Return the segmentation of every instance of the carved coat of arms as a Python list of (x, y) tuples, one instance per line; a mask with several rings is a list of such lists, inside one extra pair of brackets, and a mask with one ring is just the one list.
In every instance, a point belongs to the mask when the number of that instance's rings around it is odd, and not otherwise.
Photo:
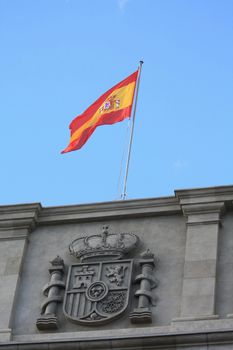
[(132, 262), (131, 260), (122, 260), (120, 261), (114, 261), (98, 262), (86, 264), (75, 264), (70, 266), (64, 302), (64, 312), (67, 318), (77, 323), (85, 324), (100, 323), (105, 323), (117, 317), (124, 312), (128, 305), (128, 301), (129, 297), (131, 280)]
[(67, 280), (63, 306), (64, 313), (68, 319), (74, 322), (82, 324), (103, 324), (117, 317), (125, 311), (128, 305), (130, 290), (133, 260), (118, 260), (123, 256), (124, 252), (128, 251), (136, 245), (138, 239), (135, 235), (127, 233), (123, 234), (108, 234), (108, 227), (104, 227), (102, 234), (79, 238), (71, 243), (70, 248), (70, 253), (81, 259), (82, 263), (74, 264), (70, 266)]
[[(94, 326), (104, 324), (113, 320), (119, 316), (127, 309), (129, 302), (133, 264), (133, 259), (123, 259), (124, 254), (133, 249), (138, 244), (138, 237), (132, 233), (108, 233), (108, 226), (104, 226), (101, 234), (94, 234), (76, 239), (69, 245), (70, 254), (79, 259), (80, 263), (75, 263), (69, 266), (68, 276), (65, 284), (63, 278), (65, 271), (64, 261), (58, 256), (50, 262), (51, 266), (49, 270), (51, 277), (50, 281), (43, 287), (43, 292), (47, 299), (41, 304), (41, 317), (38, 318), (36, 323), (38, 330), (53, 330), (58, 328), (57, 307), (58, 303), (63, 302), (63, 312), (67, 319), (78, 324)], [(146, 252), (142, 253), (139, 262), (141, 269), (141, 273), (135, 277), (135, 282), (140, 283), (140, 288), (134, 293), (138, 300), (138, 305), (130, 314), (130, 319), (132, 323), (144, 323), (152, 321), (152, 313), (150, 309), (150, 305), (154, 305), (154, 298), (151, 290), (156, 287), (157, 283), (152, 274), (155, 263), (154, 256), (149, 249)], [(59, 292), (65, 287), (64, 297)]]

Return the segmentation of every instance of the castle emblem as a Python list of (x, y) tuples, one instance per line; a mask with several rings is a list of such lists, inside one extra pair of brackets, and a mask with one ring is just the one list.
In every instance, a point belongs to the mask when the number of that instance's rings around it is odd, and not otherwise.
[(71, 265), (69, 269), (64, 300), (63, 309), (65, 316), (70, 320), (79, 324), (94, 325), (107, 323), (121, 315), (127, 308), (129, 300), (133, 259), (121, 260), (123, 254), (134, 248), (137, 243), (138, 239), (136, 235), (130, 233), (116, 234), (109, 234), (108, 227), (104, 226), (102, 234), (89, 236), (80, 238), (72, 242), (70, 246), (70, 253), (76, 257), (80, 258), (81, 263)]
[(109, 97), (109, 99), (104, 102), (103, 106), (101, 106), (100, 110), (99, 108), (100, 113), (102, 113), (110, 110), (117, 109), (120, 107), (120, 99), (116, 99), (116, 95), (112, 95), (114, 96)]

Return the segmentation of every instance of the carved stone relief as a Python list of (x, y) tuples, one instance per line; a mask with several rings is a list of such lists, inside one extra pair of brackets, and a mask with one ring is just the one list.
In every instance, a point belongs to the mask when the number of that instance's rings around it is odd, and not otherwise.
[(49, 269), (50, 275), (51, 275), (50, 282), (44, 286), (43, 290), (43, 294), (47, 297), (41, 306), (41, 312), (42, 316), (37, 319), (36, 325), (39, 330), (50, 330), (58, 328), (58, 319), (56, 314), (57, 308), (57, 303), (61, 303), (63, 299), (60, 294), (60, 290), (65, 288), (65, 284), (62, 279), (64, 272), (64, 262), (58, 255), (55, 259), (50, 262), (51, 266)]
[[(132, 260), (122, 260), (119, 270), (119, 262), (115, 261), (93, 262), (89, 263), (88, 268), (86, 264), (74, 264), (70, 266), (64, 300), (64, 313), (67, 318), (75, 323), (93, 325), (102, 324), (108, 322), (117, 317), (124, 312), (127, 307), (129, 298), (131, 284)], [(109, 271), (109, 267), (114, 275), (114, 277)], [(76, 280), (77, 276), (79, 277), (78, 284)], [(120, 273), (124, 270), (124, 275)]]
[[(64, 270), (64, 264), (62, 259), (58, 257), (51, 262), (52, 266), (50, 269), (51, 279), (44, 289), (44, 293), (47, 297), (41, 308), (42, 315), (37, 321), (37, 327), (39, 330), (50, 329), (55, 329), (59, 326), (56, 313), (57, 303), (63, 301), (63, 311), (68, 321), (85, 325), (100, 325), (111, 321), (121, 316), (128, 306), (131, 293), (131, 284), (133, 265), (133, 259), (122, 260), (122, 256), (137, 246), (138, 238), (134, 233), (109, 233), (108, 226), (104, 226), (101, 234), (96, 234), (79, 238), (73, 241), (69, 246), (70, 254), (78, 258), (82, 262), (70, 265), (67, 278), (64, 299), (60, 295), (61, 288), (64, 288), (63, 276)], [(130, 317), (131, 322), (135, 323), (142, 322), (151, 322), (152, 318), (151, 313), (150, 306), (154, 304), (152, 290), (156, 285), (156, 280), (152, 277), (155, 264), (154, 255), (148, 251), (142, 254), (139, 261), (141, 272), (136, 278), (135, 282), (140, 284), (139, 289), (134, 293), (138, 300), (138, 307), (131, 312)]]
[(154, 294), (150, 291), (157, 286), (158, 282), (153, 276), (153, 272), (155, 265), (156, 261), (153, 254), (152, 254), (149, 249), (147, 251), (141, 254), (141, 258), (139, 262), (141, 269), (141, 274), (137, 275), (135, 281), (136, 283), (140, 283), (140, 288), (136, 291), (135, 296), (138, 297), (138, 306), (131, 312), (130, 317), (132, 323), (152, 323), (152, 313), (150, 309), (150, 305), (155, 306)]

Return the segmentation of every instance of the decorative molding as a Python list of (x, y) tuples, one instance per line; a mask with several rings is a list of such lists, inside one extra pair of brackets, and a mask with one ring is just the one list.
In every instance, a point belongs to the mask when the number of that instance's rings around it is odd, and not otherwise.
[(188, 317), (190, 316), (184, 317), (180, 317), (172, 319), (172, 322), (180, 322), (197, 321), (204, 321), (213, 320), (217, 320), (219, 319), (219, 315), (198, 315), (200, 316), (192, 317)]
[(119, 201), (104, 202), (92, 204), (72, 205), (64, 206), (42, 207), (40, 203), (36, 203), (13, 205), (6, 205), (0, 206), (0, 239), (6, 239), (20, 238), (25, 236), (36, 227), (34, 225), (43, 225), (69, 223), (91, 221), (98, 221), (114, 219), (142, 217), (148, 217), (162, 215), (174, 215), (181, 214), (183, 205), (190, 204), (210, 203), (219, 202), (224, 202), (227, 208), (233, 208), (233, 185), (226, 186), (180, 190), (175, 190), (175, 196)]
[(8, 329), (0, 329), (0, 344), (1, 346), (1, 342), (7, 342), (11, 340), (12, 338), (12, 329), (10, 328), (6, 328)]
[(26, 238), (29, 233), (34, 229), (40, 213), (42, 209), (40, 203), (33, 203), (31, 204), (27, 204), (7, 206), (0, 206), (0, 240), (17, 239), (21, 239)]
[(232, 207), (233, 195), (233, 185), (228, 185), (230, 186), (221, 186), (202, 188), (187, 189), (181, 190), (175, 190), (175, 195), (181, 205), (190, 204), (205, 203), (228, 202)]
[(43, 209), (38, 219), (38, 225), (43, 225), (65, 223), (92, 221), (98, 221), (114, 219), (142, 217), (161, 215), (170, 215), (181, 214), (181, 210), (176, 198), (174, 197), (165, 197), (161, 198), (142, 199), (134, 200), (130, 200), (106, 202), (102, 203), (88, 204), (57, 207), (48, 207)]
[[(73, 350), (79, 347), (85, 349), (85, 348), (95, 350), (100, 349), (126, 349), (124, 350), (162, 348), (167, 349), (177, 347), (189, 347), (211, 344), (209, 345), (233, 344), (233, 335), (232, 326), (233, 320), (211, 320), (207, 327), (203, 326), (203, 321), (196, 321), (195, 327), (192, 322), (185, 323), (185, 330), (177, 329), (178, 324), (173, 326), (153, 327), (141, 327), (125, 329), (115, 329), (111, 334), (105, 330), (101, 331), (82, 331), (69, 333), (43, 334), (34, 334), (30, 336), (20, 335), (22, 336), (15, 336), (15, 340), (11, 342), (0, 343), (0, 350), (34, 350), (39, 348), (43, 348), (53, 350), (69, 348)], [(224, 327), (220, 326), (223, 321)]]
[(221, 222), (221, 218), (225, 211), (225, 206), (224, 202), (219, 202), (215, 203), (208, 203), (194, 204), (190, 204), (182, 205), (182, 209), (185, 217), (186, 217), (187, 221), (187, 225), (192, 225), (203, 224), (201, 225), (210, 224), (218, 224)]

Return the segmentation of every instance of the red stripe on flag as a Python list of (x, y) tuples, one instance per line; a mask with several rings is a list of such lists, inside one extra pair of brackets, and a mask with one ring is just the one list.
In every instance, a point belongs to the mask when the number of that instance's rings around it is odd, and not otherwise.
[(81, 114), (76, 117), (71, 123), (69, 127), (70, 128), (72, 133), (73, 133), (79, 128), (87, 121), (88, 121), (90, 117), (94, 114), (111, 93), (115, 90), (122, 87), (127, 85), (137, 80), (138, 71), (136, 71), (128, 77), (110, 89), (101, 96), (90, 106)]
[(88, 128), (83, 131), (79, 138), (70, 143), (66, 149), (61, 152), (61, 153), (65, 153), (77, 150), (81, 148), (86, 142), (98, 126), (105, 125), (111, 125), (115, 123), (119, 122), (125, 119), (130, 116), (132, 108), (132, 106), (130, 106), (126, 108), (115, 112), (111, 112), (104, 115), (100, 118), (96, 124)]

